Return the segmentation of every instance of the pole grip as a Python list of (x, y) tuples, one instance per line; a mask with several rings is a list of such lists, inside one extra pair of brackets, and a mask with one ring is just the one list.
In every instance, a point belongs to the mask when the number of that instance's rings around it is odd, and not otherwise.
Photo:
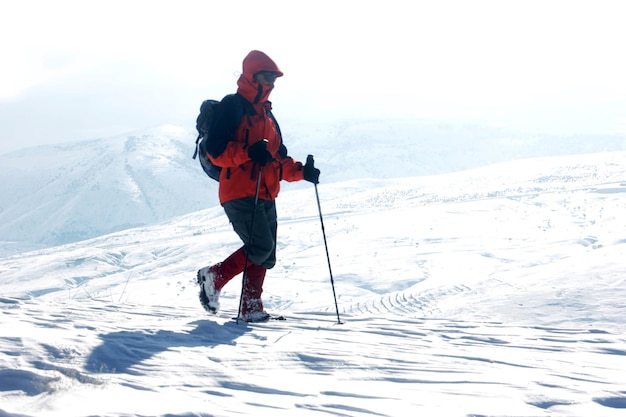
[(314, 166), (314, 156), (311, 154), (310, 153), (307, 157), (306, 162), (307, 165)]

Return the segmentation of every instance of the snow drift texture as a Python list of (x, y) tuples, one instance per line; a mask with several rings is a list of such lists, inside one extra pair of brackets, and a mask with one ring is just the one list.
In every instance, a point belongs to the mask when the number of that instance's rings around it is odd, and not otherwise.
[(256, 325), (234, 324), (241, 283), (237, 278), (223, 289), (219, 316), (208, 316), (199, 304), (194, 279), (196, 268), (223, 258), (240, 244), (219, 207), (209, 208), (148, 227), (130, 229), (84, 241), (0, 259), (0, 417), (60, 417), (116, 416), (120, 417), (297, 416), (472, 416), (623, 416), (626, 409), (626, 278), (623, 267), (626, 255), (626, 151), (509, 162), (463, 172), (401, 179), (362, 179), (318, 186), (342, 322), (337, 322), (313, 186), (286, 192), (279, 198), (279, 261), (266, 280), (264, 298), (268, 310), (288, 316), (288, 321)]

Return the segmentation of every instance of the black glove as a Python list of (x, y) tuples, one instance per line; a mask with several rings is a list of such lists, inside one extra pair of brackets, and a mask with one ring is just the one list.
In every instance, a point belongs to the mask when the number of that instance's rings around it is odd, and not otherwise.
[(264, 166), (268, 163), (273, 160), (273, 156), (271, 154), (267, 149), (267, 141), (268, 140), (264, 139), (255, 143), (248, 148), (248, 155), (252, 161), (257, 162), (260, 166)]
[(310, 154), (306, 163), (303, 168), (304, 168), (304, 180), (305, 180), (314, 184), (318, 184), (319, 182), (320, 170), (314, 167), (313, 157)]

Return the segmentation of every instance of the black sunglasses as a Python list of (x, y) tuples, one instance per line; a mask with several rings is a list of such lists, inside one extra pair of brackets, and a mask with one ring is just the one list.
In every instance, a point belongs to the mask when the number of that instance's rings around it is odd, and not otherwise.
[(264, 77), (267, 80), (274, 80), (278, 77), (278, 73), (273, 71), (260, 71), (255, 75), (259, 76), (259, 75)]

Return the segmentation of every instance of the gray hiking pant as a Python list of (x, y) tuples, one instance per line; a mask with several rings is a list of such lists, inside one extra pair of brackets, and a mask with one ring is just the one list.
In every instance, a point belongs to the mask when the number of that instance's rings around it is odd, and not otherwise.
[(250, 197), (229, 201), (222, 205), (228, 218), (232, 225), (234, 230), (238, 235), (244, 244), (244, 249), (248, 257), (249, 261), (256, 265), (262, 266), (267, 269), (273, 268), (276, 262), (277, 213), (274, 201), (258, 199), (256, 210), (254, 217), (254, 223), (252, 225), (254, 209), (254, 197)]

